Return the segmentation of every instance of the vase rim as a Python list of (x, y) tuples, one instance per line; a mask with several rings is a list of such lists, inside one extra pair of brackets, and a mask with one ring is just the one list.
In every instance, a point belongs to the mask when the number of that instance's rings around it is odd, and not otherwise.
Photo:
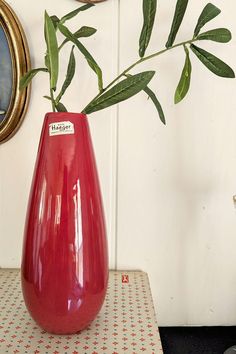
[(87, 117), (87, 115), (83, 113), (71, 112), (48, 112), (45, 114), (45, 118), (51, 118), (56, 117), (61, 118), (65, 117), (78, 118), (86, 119)]

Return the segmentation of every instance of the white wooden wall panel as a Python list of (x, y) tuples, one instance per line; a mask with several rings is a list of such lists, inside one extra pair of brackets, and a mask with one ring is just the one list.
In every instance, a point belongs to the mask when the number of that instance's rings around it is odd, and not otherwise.
[[(232, 197), (236, 190), (236, 121), (235, 117), (236, 105), (235, 97), (236, 81), (217, 78), (202, 66), (200, 62), (191, 55), (193, 63), (192, 83), (189, 95), (180, 105), (174, 107), (173, 100), (174, 92), (180, 76), (184, 60), (183, 50), (179, 48), (138, 68), (133, 72), (156, 68), (156, 75), (150, 86), (158, 94), (166, 114), (167, 126), (165, 127), (160, 123), (154, 108), (142, 93), (128, 102), (119, 105), (119, 129), (118, 222), (118, 268), (141, 269), (149, 273), (160, 325), (212, 325), (236, 324), (236, 268), (235, 253), (236, 231), (236, 213), (233, 206)], [(139, 33), (142, 22), (142, 2), (135, 0), (121, 1), (120, 65), (124, 68), (137, 58)], [(160, 1), (157, 20), (148, 54), (164, 47), (168, 34), (176, 1), (169, 0)], [(207, 1), (190, 1), (185, 21), (177, 39), (179, 41), (191, 38), (193, 30), (200, 12)], [(227, 25), (236, 34), (234, 15), (236, 8), (235, 1), (222, 2), (217, 0), (213, 2), (222, 9), (222, 14), (205, 28), (221, 27)], [(202, 47), (209, 48), (235, 68), (236, 39), (228, 45), (200, 43)]]

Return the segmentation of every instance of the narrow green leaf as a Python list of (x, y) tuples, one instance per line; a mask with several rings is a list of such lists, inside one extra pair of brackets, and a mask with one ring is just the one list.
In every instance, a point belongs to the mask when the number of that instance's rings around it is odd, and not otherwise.
[(139, 41), (139, 54), (142, 58), (145, 54), (145, 52), (150, 40), (153, 27), (155, 19), (157, 4), (157, 0), (143, 0), (143, 25)]
[(50, 96), (46, 95), (43, 96), (43, 97), (48, 100), (52, 101), (52, 98)]
[(66, 90), (69, 86), (70, 85), (75, 73), (75, 64), (76, 66), (75, 57), (73, 52), (74, 50), (74, 45), (71, 50), (69, 61), (67, 69), (66, 77), (61, 89), (61, 90), (55, 101), (56, 103), (57, 104), (58, 104), (64, 94)]
[[(81, 27), (80, 29), (73, 33), (73, 36), (78, 39), (78, 38), (89, 37), (93, 35), (97, 30), (94, 28), (86, 26)], [(66, 38), (62, 43), (59, 48), (60, 50), (68, 41), (69, 43), (69, 39)]]
[(53, 15), (54, 16), (50, 16), (51, 19), (53, 23), (55, 29), (57, 29), (57, 25), (60, 21), (60, 20), (57, 16)]
[(56, 88), (58, 77), (59, 64), (58, 51), (58, 47), (56, 33), (53, 23), (51, 19), (48, 15), (46, 11), (45, 12), (45, 38), (47, 46), (48, 62), (49, 69), (50, 75), (50, 85), (51, 89), (55, 90)]
[(221, 13), (221, 10), (214, 5), (210, 3), (208, 3), (204, 8), (198, 20), (196, 27), (194, 31), (194, 37), (196, 37), (199, 33), (202, 27), (207, 23), (213, 19)]
[(198, 40), (209, 40), (222, 43), (226, 43), (230, 41), (232, 37), (231, 33), (228, 29), (224, 28), (218, 28), (216, 29), (210, 30), (199, 35), (197, 37)]
[(109, 90), (88, 104), (88, 105), (83, 111), (83, 113), (88, 114), (108, 107), (118, 103), (127, 99), (133, 96), (145, 88), (152, 78), (156, 72), (152, 71), (147, 71), (134, 75), (123, 80), (114, 86)]
[(172, 46), (174, 42), (179, 29), (186, 11), (188, 3), (188, 0), (177, 0), (174, 17), (173, 19), (171, 28), (167, 43), (166, 44), (166, 48), (168, 48)]
[[(163, 124), (166, 124), (164, 113), (160, 103), (155, 94), (147, 85), (143, 90), (148, 96), (151, 99), (155, 106), (158, 112), (160, 120), (161, 120)], [(130, 74), (125, 74), (126, 77), (132, 77), (132, 75)]]
[(59, 101), (56, 105), (55, 103), (55, 107), (58, 112), (67, 112), (67, 110), (65, 106), (60, 102)]
[(98, 65), (95, 60), (92, 56), (79, 40), (70, 32), (68, 28), (60, 24), (58, 24), (58, 27), (60, 31), (67, 39), (75, 44), (79, 51), (83, 54), (87, 61), (89, 65), (92, 69), (97, 75), (98, 79), (98, 83), (99, 91), (101, 92), (103, 89), (103, 84), (102, 73), (101, 69)]
[(20, 81), (20, 85), (19, 86), (20, 90), (21, 90), (27, 87), (35, 75), (40, 72), (47, 72), (49, 71), (45, 68), (36, 68), (38, 69), (33, 69), (29, 71), (22, 77), (21, 77)]
[(174, 97), (175, 104), (179, 103), (186, 95), (189, 89), (190, 85), (191, 78), (191, 74), (192, 68), (190, 59), (189, 55), (189, 51), (185, 45), (184, 47), (186, 55), (184, 67), (182, 71), (181, 77), (176, 90), (175, 95), (175, 99)]
[(91, 36), (95, 33), (96, 33), (97, 29), (96, 29), (92, 27), (87, 26), (83, 26), (73, 34), (76, 38), (86, 37), (90, 37)]
[(92, 4), (87, 4), (82, 6), (81, 7), (74, 10), (67, 14), (61, 18), (60, 23), (63, 24), (65, 23), (65, 21), (69, 20), (76, 16), (78, 13), (86, 10), (96, 5)]
[(204, 65), (211, 71), (215, 74), (221, 77), (232, 78), (236, 77), (235, 76), (234, 71), (228, 65), (218, 58), (212, 54), (192, 44), (190, 47), (193, 52)]
[(158, 112), (159, 116), (159, 117), (161, 121), (165, 126), (166, 123), (165, 116), (161, 105), (154, 92), (148, 87), (147, 87), (145, 88), (144, 89), (144, 90), (147, 94), (154, 104)]

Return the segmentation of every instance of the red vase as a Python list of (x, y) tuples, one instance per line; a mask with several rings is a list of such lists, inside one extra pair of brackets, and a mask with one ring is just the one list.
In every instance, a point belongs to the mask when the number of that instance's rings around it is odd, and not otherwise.
[(108, 258), (104, 216), (96, 165), (88, 123), (86, 115), (73, 113), (62, 112), (46, 114), (41, 136), (29, 201), (25, 230), (21, 273), (23, 294), (26, 305), (32, 317), (45, 331), (60, 334), (71, 334), (86, 328), (98, 313), (103, 303), (107, 287), (108, 277)]

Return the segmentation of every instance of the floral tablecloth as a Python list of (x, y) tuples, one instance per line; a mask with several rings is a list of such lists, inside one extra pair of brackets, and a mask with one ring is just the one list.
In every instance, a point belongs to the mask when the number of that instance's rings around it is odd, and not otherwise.
[(88, 328), (80, 333), (72, 335), (53, 335), (45, 332), (35, 324), (29, 315), (25, 307), (21, 292), (20, 283), (20, 274), (19, 270), (13, 269), (0, 269), (0, 354), (8, 354), (6, 353), (38, 354), (139, 354), (137, 353), (156, 354), (163, 353), (154, 310), (148, 277), (146, 273), (138, 271), (110, 271), (109, 278), (109, 286), (105, 302), (98, 316)]

